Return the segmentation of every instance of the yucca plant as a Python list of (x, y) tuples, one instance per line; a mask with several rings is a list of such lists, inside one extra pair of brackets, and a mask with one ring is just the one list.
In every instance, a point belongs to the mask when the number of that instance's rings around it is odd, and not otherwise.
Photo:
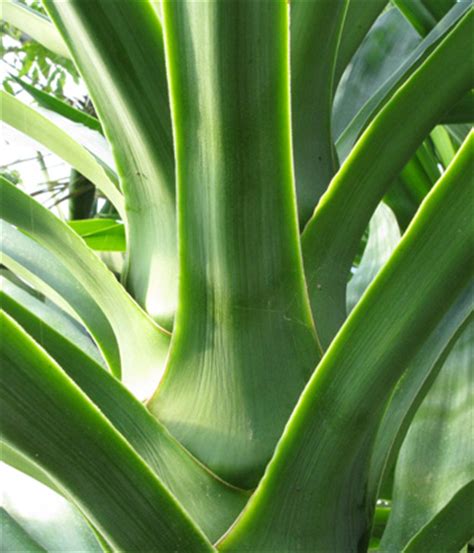
[[(50, 527), (41, 526), (7, 504), (1, 514), (5, 551), (66, 551), (346, 553), (371, 550), (414, 553), (467, 551), (473, 532), (472, 395), (468, 360), (472, 352), (473, 178), (474, 137), (465, 124), (473, 121), (472, 6), (463, 0), (346, 0), (209, 0), (203, 1), (43, 0), (51, 21), (15, 2), (3, 3), (3, 18), (64, 57), (71, 57), (85, 82), (99, 119), (83, 113), (34, 88), (25, 87), (41, 107), (32, 107), (3, 91), (2, 120), (55, 152), (93, 183), (115, 208), (117, 217), (65, 223), (7, 179), (0, 180), (3, 253), (1, 425), (3, 461), (52, 488), (69, 502), (68, 519), (59, 514)], [(94, 250), (127, 250), (119, 280)], [(381, 51), (384, 35), (396, 37), (389, 54)]]

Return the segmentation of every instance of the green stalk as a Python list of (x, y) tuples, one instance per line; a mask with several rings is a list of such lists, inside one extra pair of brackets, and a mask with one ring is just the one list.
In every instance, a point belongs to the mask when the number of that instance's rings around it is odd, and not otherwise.
[(286, 2), (164, 2), (163, 16), (177, 160), (178, 210), (180, 258), (179, 308), (166, 372), (149, 407), (193, 454), (227, 480), (242, 487), (251, 487), (257, 482), (292, 409), (319, 356), (303, 276), (292, 173), (290, 134), (288, 66), (288, 13)]

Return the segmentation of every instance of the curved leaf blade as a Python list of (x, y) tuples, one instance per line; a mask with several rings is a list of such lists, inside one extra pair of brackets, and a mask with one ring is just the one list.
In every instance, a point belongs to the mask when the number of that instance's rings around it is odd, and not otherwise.
[(2, 364), (1, 396), (2, 416), (0, 425), (5, 441), (33, 459), (53, 476), (112, 546), (120, 550), (201, 552), (214, 550), (211, 545), (194, 525), (167, 490), (130, 446), (101, 413), (69, 379), (55, 362), (7, 315), (1, 314), (2, 330), (6, 339), (1, 352)]
[(7, 0), (2, 3), (2, 19), (22, 31), (47, 48), (59, 55), (69, 59), (70, 55), (69, 51), (61, 36), (51, 22), (41, 14), (25, 5), (15, 0)]
[[(464, 487), (471, 484), (471, 490), (461, 502), (467, 511), (472, 504), (473, 496), (474, 464), (472, 457), (472, 441), (470, 433), (466, 431), (472, 422), (474, 401), (471, 383), (472, 375), (472, 356), (474, 341), (474, 319), (471, 320), (454, 346), (414, 417), (400, 451), (396, 467), (391, 514), (381, 542), (381, 551), (401, 551), (422, 530), (426, 537), (419, 537), (421, 544), (428, 540), (431, 532), (437, 532), (435, 519)], [(472, 518), (469, 525), (461, 525), (461, 539), (459, 549), (472, 537), (473, 522)], [(450, 519), (452, 528), (443, 538), (449, 541), (450, 534), (459, 535), (458, 520)], [(419, 550), (414, 543), (406, 549)], [(440, 551), (446, 550), (440, 544)]]
[[(463, 54), (469, 46), (474, 15), (473, 10), (468, 10), (454, 28), (422, 65), (394, 95), (368, 127), (335, 177), (303, 232), (302, 242), (305, 270), (313, 313), (320, 343), (326, 349), (345, 318), (345, 294), (347, 278), (361, 238), (373, 212), (395, 177), (451, 104), (472, 86), (473, 77), (469, 62), (463, 63)], [(431, 87), (434, 80), (439, 84), (430, 96), (430, 101), (419, 104), (419, 97)], [(444, 78), (444, 73), (455, 65), (456, 69), (448, 80)], [(399, 123), (408, 119), (412, 122), (408, 127)]]
[(123, 196), (102, 166), (98, 162), (86, 149), (72, 138), (62, 129), (33, 108), (7, 93), (1, 90), (2, 109), (1, 118), (4, 122), (33, 139), (37, 141), (67, 162), (97, 186), (112, 203), (123, 218), (125, 218), (124, 203)]
[(228, 528), (245, 505), (248, 496), (239, 490), (228, 486), (195, 460), (146, 409), (141, 402), (136, 399), (122, 386), (54, 328), (40, 320), (30, 311), (31, 303), (25, 306), (11, 298), (8, 293), (0, 292), (0, 306), (11, 316), (50, 354), (123, 436), (188, 512), (194, 521), (200, 526), (211, 541), (216, 541)]
[(148, 317), (127, 293), (99, 258), (89, 249), (81, 238), (65, 223), (56, 217), (33, 199), (6, 180), (0, 177), (0, 188), (2, 199), (0, 214), (2, 218), (28, 234), (55, 257), (57, 262), (69, 272), (78, 281), (89, 297), (91, 302), (102, 312), (115, 335), (120, 355), (120, 365), (125, 383), (138, 394), (143, 396), (159, 380), (167, 353), (169, 344), (169, 335)]

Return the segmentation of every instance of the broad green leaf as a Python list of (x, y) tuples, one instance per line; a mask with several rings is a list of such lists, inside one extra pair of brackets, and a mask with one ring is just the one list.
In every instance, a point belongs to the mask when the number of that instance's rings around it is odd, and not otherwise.
[(79, 123), (91, 129), (102, 133), (102, 128), (100, 122), (94, 117), (85, 112), (79, 110), (73, 107), (52, 95), (47, 93), (40, 89), (30, 84), (24, 80), (18, 77), (12, 77), (14, 81), (18, 84), (42, 107), (55, 112), (77, 123)]
[(290, 3), (291, 41), (291, 103), (293, 152), (300, 227), (303, 228), (310, 217), (319, 199), (324, 192), (337, 169), (337, 161), (332, 135), (331, 125), (332, 105), (334, 93), (334, 75), (341, 32), (349, 0), (319, 0), (315, 3), (304, 0), (294, 0)]
[(387, 0), (349, 0), (348, 7), (340, 39), (334, 80), (337, 85), (345, 70), (370, 29), (387, 4)]
[(66, 58), (70, 58), (69, 51), (61, 36), (51, 22), (43, 15), (16, 0), (4, 0), (1, 5), (1, 18), (8, 23), (12, 25), (31, 37), (44, 46), (57, 54)]
[(400, 231), (395, 217), (389, 207), (380, 203), (371, 219), (369, 226), (369, 238), (360, 263), (347, 286), (347, 311), (350, 312), (360, 299), (366, 289), (389, 258), (400, 238)]
[(288, 34), (287, 2), (255, 3), (166, 3), (162, 6), (176, 143), (180, 248), (180, 276), (179, 305), (167, 369), (149, 407), (179, 440), (198, 458), (226, 480), (245, 488), (256, 484), (291, 411), (319, 356), (303, 278), (292, 173), (289, 119)]
[[(474, 139), (473, 133), (445, 174), (430, 194), (391, 257), (352, 312), (318, 366), (292, 414), (263, 478), (237, 522), (220, 544), (220, 551), (258, 551), (264, 549), (282, 552), (304, 551), (328, 551), (340, 553), (364, 548), (368, 541), (370, 521), (366, 492), (370, 456), (379, 420), (391, 392), (407, 364), (414, 356), (471, 277), (474, 248), (474, 224), (470, 202)], [(450, 234), (454, 225), (457, 229), (456, 240)]]
[[(426, 60), (397, 91), (377, 115), (361, 137), (334, 178), (328, 190), (318, 205), (302, 236), (302, 243), (306, 277), (319, 341), (325, 349), (345, 319), (345, 293), (347, 277), (361, 238), (373, 212), (394, 179), (438, 121), (442, 113), (458, 98), (471, 88), (473, 77), (470, 63), (464, 54), (470, 46), (474, 13), (469, 10)], [(419, 103), (419, 98), (431, 90), (429, 101)], [(409, 127), (399, 123), (409, 119)], [(445, 78), (445, 72), (450, 72), (450, 79)], [(435, 89), (432, 85), (433, 81), (438, 82)], [(450, 71), (454, 64), (456, 71)]]
[[(349, 154), (358, 137), (378, 111), (382, 108), (396, 91), (423, 63), (436, 46), (443, 40), (470, 7), (465, 3), (460, 3), (435, 27), (421, 43), (416, 34), (395, 10), (391, 10), (381, 17), (356, 56), (353, 66), (345, 77), (347, 84), (342, 83), (336, 96), (334, 109), (336, 145), (339, 157), (344, 160)], [(379, 41), (387, 42), (385, 56), (379, 53)], [(444, 111), (448, 111), (454, 105), (452, 101)], [(354, 96), (360, 100), (354, 102)], [(378, 63), (373, 61), (374, 56)], [(444, 112), (441, 117), (446, 117)]]
[[(148, 317), (127, 293), (103, 263), (74, 231), (66, 224), (26, 194), (4, 179), (0, 178), (0, 190), (2, 195), (1, 216), (4, 220), (27, 233), (44, 248), (48, 250), (60, 265), (66, 269), (79, 283), (90, 299), (100, 310), (113, 330), (120, 355), (120, 366), (124, 383), (141, 397), (145, 397), (151, 387), (159, 381), (168, 349), (169, 335)], [(82, 318), (86, 324), (87, 313)], [(112, 366), (116, 373), (119, 367)], [(71, 299), (65, 297), (66, 302)]]
[(1, 118), (4, 122), (37, 141), (71, 165), (97, 186), (112, 203), (123, 218), (125, 219), (124, 200), (122, 195), (106, 171), (89, 151), (75, 140), (59, 126), (49, 120), (45, 116), (16, 98), (1, 90), (2, 107)]
[(0, 521), (2, 532), (1, 531), (0, 543), (2, 551), (9, 552), (19, 551), (33, 553), (46, 553), (46, 550), (37, 543), (33, 539), (17, 521), (2, 507), (0, 509)]
[[(55, 551), (63, 553), (94, 553), (102, 551), (91, 529), (80, 513), (63, 497), (40, 483), (12, 468), (4, 466), (0, 468), (2, 476), (2, 501), (7, 512), (15, 521), (40, 547), (42, 551)], [(28, 548), (11, 549), (7, 547), (2, 551), (11, 552), (15, 551), (24, 552), (29, 551)]]
[(408, 364), (389, 401), (380, 422), (372, 455), (367, 493), (370, 500), (374, 505), (377, 497), (392, 498), (393, 471), (397, 456), (404, 438), (417, 409), (425, 396), (450, 352), (456, 343), (459, 335), (468, 322), (472, 312), (472, 296), (474, 288), (471, 284), (462, 292), (457, 300), (438, 324), (412, 361)]
[(114, 548), (124, 551), (181, 551), (186, 553), (212, 551), (211, 545), (156, 476), (99, 410), (64, 373), (56, 362), (30, 338), (16, 322), (7, 315), (1, 313), (2, 331), (5, 338), (1, 354), (2, 367), (1, 396), (2, 415), (0, 425), (2, 435), (6, 442), (31, 458), (49, 473), (109, 543)]
[(177, 299), (177, 252), (174, 159), (168, 94), (161, 25), (152, 2), (111, 2), (107, 0), (97, 0), (93, 2), (45, 0), (44, 4), (65, 40), (83, 77), (114, 154), (122, 190), (126, 199), (128, 256), (125, 277), (126, 287), (151, 316), (170, 331), (172, 327)]
[[(448, 357), (414, 417), (400, 451), (396, 467), (391, 515), (381, 543), (381, 551), (400, 552), (422, 528), (426, 534), (423, 544), (432, 531), (440, 538), (439, 551), (457, 551), (471, 538), (474, 527), (472, 516), (469, 524), (462, 524), (457, 518), (458, 508), (454, 512), (455, 518), (451, 518), (449, 526), (444, 525), (445, 535), (440, 535), (434, 521), (439, 512), (447, 507), (456, 494), (474, 480), (474, 463), (472, 457), (472, 435), (468, 430), (472, 424), (474, 401), (472, 386), (472, 355), (474, 343), (474, 319), (464, 330)], [(464, 495), (461, 510), (470, 511), (474, 497), (472, 486), (470, 493)], [(461, 540), (450, 545), (451, 534)], [(413, 544), (407, 551), (422, 551)], [(459, 535), (458, 524), (465, 530)]]
[(11, 316), (50, 354), (125, 438), (183, 506), (194, 520), (212, 541), (217, 540), (227, 530), (244, 506), (248, 498), (246, 494), (234, 488), (229, 487), (219, 480), (187, 453), (185, 449), (173, 439), (166, 429), (118, 382), (54, 328), (35, 316), (30, 310), (31, 302), (25, 306), (15, 300), (7, 293), (1, 293), (1, 306)]
[(89, 247), (95, 250), (102, 251), (126, 251), (125, 227), (121, 222), (111, 219), (82, 219), (74, 221), (68, 221), (68, 225), (78, 234), (81, 236)]

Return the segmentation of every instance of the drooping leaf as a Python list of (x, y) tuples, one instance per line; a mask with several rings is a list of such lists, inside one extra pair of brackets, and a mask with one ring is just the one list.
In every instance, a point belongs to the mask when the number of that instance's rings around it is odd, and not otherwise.
[(70, 57), (69, 51), (61, 36), (51, 22), (46, 17), (22, 3), (15, 0), (5, 0), (2, 4), (2, 19), (17, 28), (57, 54), (66, 58)]
[(348, 4), (348, 0), (319, 0), (315, 3), (304, 0), (295, 0), (290, 3), (291, 69), (292, 132), (294, 164), (300, 226), (302, 229), (310, 217), (319, 199), (326, 189), (337, 168), (337, 162), (331, 127), (332, 105), (334, 93), (334, 77), (341, 32)]
[(33, 108), (1, 90), (2, 106), (1, 119), (11, 126), (37, 141), (74, 167), (98, 187), (113, 204), (122, 217), (125, 218), (124, 203), (123, 197), (113, 181), (112, 183), (109, 175), (90, 152), (70, 136), (60, 127), (49, 120)]
[[(469, 10), (419, 68), (391, 98), (378, 114), (363, 134), (334, 178), (327, 192), (318, 205), (302, 236), (302, 243), (306, 277), (319, 341), (325, 349), (345, 319), (345, 288), (349, 271), (363, 233), (373, 212), (394, 179), (450, 105), (472, 86), (473, 76), (470, 65), (463, 54), (469, 46), (474, 13)], [(420, 103), (419, 99), (430, 89), (430, 100)], [(407, 119), (411, 120), (409, 126), (399, 123)], [(450, 79), (444, 78), (445, 72), (450, 72)], [(436, 88), (431, 87), (433, 80), (437, 82)], [(449, 71), (455, 64), (456, 72)]]
[[(392, 390), (407, 364), (414, 356), (469, 280), (474, 259), (474, 223), (471, 216), (469, 184), (472, 172), (474, 137), (473, 133), (452, 164), (428, 197), (391, 257), (364, 295), (332, 343), (303, 393), (288, 423), (263, 478), (237, 522), (220, 544), (220, 551), (257, 551), (261, 549), (291, 552), (300, 550), (342, 552), (362, 550), (368, 542), (372, 508), (365, 501), (370, 455), (379, 419)], [(456, 240), (449, 233), (455, 224), (457, 231)]]
[[(426, 535), (422, 540), (437, 538), (439, 551), (457, 551), (471, 538), (474, 527), (473, 519), (467, 513), (459, 518), (459, 513), (471, 510), (474, 497), (472, 486), (474, 478), (474, 464), (472, 458), (472, 436), (468, 430), (472, 422), (474, 401), (472, 386), (472, 355), (474, 344), (474, 320), (471, 319), (448, 356), (436, 379), (416, 413), (401, 448), (396, 467), (391, 515), (381, 543), (380, 551), (401, 552), (414, 537), (415, 539), (406, 550), (411, 551), (421, 551), (420, 544), (415, 546), (417, 533), (422, 530)], [(448, 519), (450, 523), (442, 526), (442, 532), (437, 527), (436, 516), (453, 501), (458, 502), (455, 496), (471, 483), (470, 490), (462, 495), (463, 499)]]
[(0, 306), (11, 316), (51, 355), (124, 437), (178, 500), (211, 540), (215, 541), (226, 531), (243, 507), (248, 498), (246, 494), (234, 488), (229, 487), (212, 475), (210, 471), (198, 463), (186, 451), (146, 409), (141, 402), (137, 400), (118, 382), (54, 328), (45, 323), (31, 312), (31, 302), (25, 305), (16, 301), (7, 293), (0, 292)]
[[(144, 398), (154, 384), (159, 381), (168, 349), (169, 335), (148, 317), (127, 293), (103, 263), (74, 231), (67, 224), (56, 217), (32, 198), (4, 179), (0, 178), (0, 190), (2, 195), (1, 216), (4, 220), (30, 235), (34, 240), (51, 253), (60, 267), (64, 267), (80, 285), (92, 303), (96, 305), (114, 332), (120, 355), (120, 367), (112, 366), (116, 373), (121, 369), (124, 382), (140, 396)], [(82, 318), (86, 324), (88, 316), (87, 312)], [(65, 297), (66, 302), (71, 299)]]
[(61, 369), (23, 330), (15, 321), (5, 314), (1, 314), (2, 330), (5, 339), (1, 354), (2, 367), (1, 396), (2, 415), (0, 425), (2, 435), (6, 442), (31, 458), (52, 475), (79, 508), (111, 545), (119, 550), (132, 551), (163, 551), (202, 552), (214, 549), (169, 492), (132, 448), (95, 406), (65, 374)]
[(126, 199), (128, 252), (124, 274), (126, 286), (137, 301), (156, 320), (168, 330), (172, 329), (177, 297), (177, 254), (174, 159), (161, 23), (155, 10), (156, 2), (113, 2), (102, 0), (91, 2), (46, 0), (44, 4), (65, 40), (83, 77), (110, 144), (113, 150), (123, 192)]
[(176, 143), (180, 248), (180, 276), (179, 305), (167, 369), (149, 408), (192, 453), (225, 479), (241, 487), (251, 487), (257, 482), (292, 409), (319, 356), (303, 278), (292, 173), (289, 120), (288, 17), (286, 0), (274, 2), (246, 3), (223, 2), (205, 3), (166, 3), (162, 6)]

